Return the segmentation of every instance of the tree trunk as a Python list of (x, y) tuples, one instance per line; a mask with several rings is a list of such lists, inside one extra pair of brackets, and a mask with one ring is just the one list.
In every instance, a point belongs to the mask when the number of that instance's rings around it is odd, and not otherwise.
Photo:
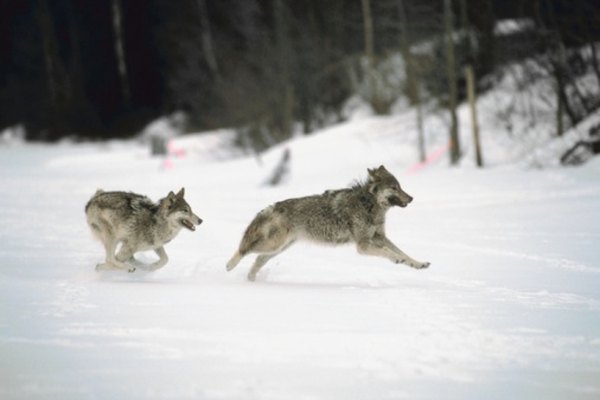
[(72, 107), (75, 102), (76, 103), (85, 102), (83, 98), (84, 87), (83, 82), (83, 71), (81, 61), (81, 57), (79, 41), (79, 32), (74, 18), (73, 4), (67, 8), (66, 14), (69, 39), (69, 43), (71, 48), (70, 62), (68, 67), (70, 79), (70, 86), (69, 101)]
[(370, 65), (370, 67), (374, 60), (374, 42), (373, 23), (371, 11), (371, 5), (370, 0), (361, 0), (362, 6), (363, 16), (364, 36), (365, 54)]
[(293, 128), (295, 101), (294, 89), (291, 78), (292, 50), (289, 35), (287, 30), (289, 25), (286, 11), (282, 0), (274, 0), (273, 6), (274, 8), (275, 28), (276, 44), (278, 56), (278, 68), (279, 72), (278, 83), (278, 97), (276, 106), (277, 110), (273, 111), (278, 121), (279, 135), (278, 142), (291, 136)]
[(468, 98), (471, 114), (472, 131), (473, 135), (473, 141), (475, 152), (476, 165), (481, 168), (483, 165), (483, 161), (480, 142), (479, 127), (477, 113), (476, 102), (476, 98), (475, 81), (474, 74), (472, 66), (468, 65), (465, 69), (465, 72), (467, 84), (467, 88)]
[(209, 18), (205, 0), (197, 0), (198, 4), (200, 17), (202, 36), (202, 46), (205, 60), (213, 76), (219, 79), (220, 75), (218, 66), (212, 43), (212, 37)]
[(117, 60), (118, 73), (119, 75), (121, 86), (121, 92), (124, 103), (129, 105), (130, 99), (130, 92), (127, 67), (125, 56), (122, 22), (122, 10), (120, 0), (112, 0), (112, 22), (115, 38), (114, 47), (115, 45), (115, 53)]
[(572, 107), (568, 97), (567, 91), (567, 80), (565, 71), (561, 62), (554, 62), (552, 66), (553, 71), (552, 72), (554, 76), (556, 83), (556, 90), (558, 98), (557, 108), (561, 107), (561, 115), (564, 110), (568, 117), (572, 126), (576, 125), (580, 120), (579, 114)]
[(417, 97), (416, 101), (417, 114), (416, 112), (417, 121), (418, 141), (419, 161), (424, 162), (426, 158), (426, 148), (424, 131), (423, 120), (423, 116), (421, 99), (420, 90), (420, 84), (418, 81), (414, 83), (416, 87), (415, 93)]
[(46, 80), (52, 112), (56, 112), (58, 108), (58, 92), (59, 90), (57, 81), (56, 58), (56, 46), (54, 30), (50, 13), (48, 7), (47, 0), (41, 0), (40, 3), (39, 14), (39, 18), (42, 40), (42, 45), (44, 56), (44, 61), (46, 72)]
[(597, 54), (596, 43), (592, 42), (588, 45), (590, 45), (592, 62), (592, 66), (594, 70), (596, 77), (599, 83), (600, 81), (600, 67)]
[(446, 37), (447, 76), (449, 88), (449, 93), (448, 106), (451, 116), (450, 139), (450, 161), (452, 165), (457, 164), (460, 158), (460, 146), (458, 130), (458, 120), (456, 112), (457, 102), (456, 62), (455, 59), (453, 35), (453, 20), (451, 6), (451, 0), (444, 0), (444, 14)]
[(292, 84), (288, 83), (285, 88), (285, 94), (283, 108), (283, 133), (285, 138), (290, 138), (293, 132), (294, 117), (295, 95), (294, 88)]
[(405, 67), (407, 86), (407, 93), (411, 105), (416, 107), (418, 155), (421, 162), (425, 161), (426, 157), (425, 142), (423, 127), (423, 120), (419, 81), (417, 74), (417, 69), (415, 65), (415, 61), (410, 49), (410, 30), (404, 0), (398, 0), (398, 8), (400, 19), (400, 46), (402, 55), (405, 63)]
[(557, 98), (556, 123), (556, 136), (562, 136), (562, 135), (564, 131), (563, 123), (564, 105), (562, 97), (560, 91), (560, 90), (557, 86), (557, 92), (556, 90)]

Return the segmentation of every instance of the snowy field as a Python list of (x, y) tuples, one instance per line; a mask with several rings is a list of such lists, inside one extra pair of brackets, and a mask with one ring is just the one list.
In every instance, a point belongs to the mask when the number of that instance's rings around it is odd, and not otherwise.
[[(351, 399), (600, 399), (600, 159), (579, 168), (528, 169), (520, 165), (497, 165), (480, 172), (467, 164), (455, 169), (447, 168), (445, 158), (416, 171), (414, 146), (394, 129), (403, 122), (393, 118), (364, 118), (285, 145), (291, 149), (291, 176), (285, 185), (272, 189), (262, 185), (281, 155), (283, 145), (262, 156), (261, 164), (253, 157), (224, 160), (211, 156), (209, 139), (190, 137), (175, 142), (188, 153), (168, 163), (148, 156), (147, 148), (133, 143), (0, 146), (0, 399)], [(415, 199), (408, 208), (388, 212), (387, 235), (412, 257), (433, 263), (428, 270), (416, 270), (381, 259), (358, 255), (352, 246), (328, 248), (299, 244), (269, 262), (253, 284), (245, 279), (253, 258), (245, 258), (235, 270), (227, 274), (225, 264), (237, 246), (247, 224), (260, 209), (280, 199), (311, 194), (346, 186), (383, 163)], [(150, 273), (95, 272), (94, 265), (104, 260), (102, 246), (91, 237), (85, 222), (84, 205), (97, 188), (135, 191), (156, 199), (184, 186), (191, 207), (205, 221), (196, 232), (183, 231), (166, 248), (170, 261), (163, 269)]]

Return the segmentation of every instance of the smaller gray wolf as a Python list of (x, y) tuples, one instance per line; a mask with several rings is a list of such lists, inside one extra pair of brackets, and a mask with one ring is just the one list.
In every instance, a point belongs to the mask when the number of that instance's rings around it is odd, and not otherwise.
[(403, 252), (386, 237), (384, 228), (386, 212), (393, 206), (405, 207), (414, 199), (402, 190), (396, 178), (382, 165), (375, 169), (368, 169), (368, 179), (364, 182), (359, 182), (350, 188), (325, 191), (323, 194), (285, 200), (274, 204), (260, 211), (246, 229), (238, 249), (227, 264), (227, 271), (232, 270), (244, 256), (250, 253), (259, 253), (248, 275), (249, 281), (254, 281), (259, 270), (272, 258), (286, 249), (299, 239), (328, 244), (355, 243), (360, 254), (379, 256), (387, 258), (396, 263), (403, 263), (416, 269), (427, 268), (431, 263), (416, 261)]
[[(202, 220), (192, 212), (191, 208), (184, 198), (184, 187), (176, 194), (170, 192), (167, 196), (156, 203), (145, 196), (134, 193), (117, 191), (109, 192), (98, 190), (87, 203), (85, 210), (88, 224), (93, 234), (103, 243), (106, 253), (106, 262), (97, 265), (96, 270), (114, 269), (125, 270), (132, 272), (138, 267), (150, 270), (156, 270), (167, 264), (168, 258), (163, 246), (174, 238), (179, 232), (184, 227), (191, 231), (195, 231), (197, 225), (201, 224)], [(146, 265), (135, 259), (134, 254), (139, 251), (154, 250), (159, 257), (159, 261)]]

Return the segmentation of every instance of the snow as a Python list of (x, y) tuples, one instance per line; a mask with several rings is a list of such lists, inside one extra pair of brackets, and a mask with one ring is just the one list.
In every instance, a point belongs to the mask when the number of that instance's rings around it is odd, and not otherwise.
[(175, 111), (173, 114), (159, 118), (149, 123), (142, 131), (139, 136), (142, 141), (146, 142), (153, 138), (170, 139), (181, 135), (184, 128), (187, 122), (187, 117), (185, 113), (181, 111)]
[(0, 131), (0, 145), (18, 145), (23, 143), (26, 135), (24, 126), (20, 124), (14, 126), (6, 128)]
[[(150, 158), (149, 149), (136, 142), (80, 144), (0, 146), (0, 243), (0, 399), (316, 399), (596, 399), (600, 397), (600, 270), (596, 247), (600, 241), (600, 159), (578, 168), (529, 169), (518, 163), (504, 163), (479, 171), (466, 160), (460, 168), (448, 168), (446, 156), (418, 170), (412, 113), (385, 117), (363, 116), (308, 137), (295, 138), (262, 155), (260, 163), (251, 157), (212, 157), (206, 150), (217, 146), (214, 134), (176, 138), (173, 146), (186, 149), (164, 169), (164, 158)], [(300, 243), (271, 261), (252, 284), (245, 279), (253, 258), (245, 258), (235, 270), (226, 273), (225, 264), (237, 246), (247, 224), (259, 210), (280, 199), (311, 194), (347, 186), (381, 163), (394, 173), (414, 200), (408, 208), (389, 211), (386, 230), (392, 241), (414, 258), (433, 263), (428, 270), (416, 270), (381, 259), (358, 255), (352, 246), (326, 247)], [(163, 269), (150, 273), (95, 272), (94, 266), (104, 258), (101, 245), (93, 240), (85, 222), (83, 207), (96, 189), (136, 191), (157, 199), (184, 186), (191, 207), (205, 221), (196, 232), (183, 231), (166, 248), (170, 261)], [(261, 185), (288, 147), (291, 152), (290, 177), (285, 185), (272, 188)], [(446, 143), (434, 124), (427, 125), (430, 152)], [(502, 153), (500, 146), (483, 151)]]
[(494, 36), (507, 36), (515, 34), (533, 30), (535, 23), (532, 19), (526, 18), (521, 19), (508, 19), (500, 20), (495, 24), (494, 31)]

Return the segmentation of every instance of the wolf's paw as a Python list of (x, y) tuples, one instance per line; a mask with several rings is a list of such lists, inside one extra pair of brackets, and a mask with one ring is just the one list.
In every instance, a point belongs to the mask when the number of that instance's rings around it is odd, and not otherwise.
[(153, 263), (153, 264), (148, 265), (144, 268), (146, 271), (153, 272), (158, 270), (164, 267), (164, 264), (157, 263)]
[(110, 269), (108, 265), (105, 263), (100, 263), (96, 265), (95, 270), (97, 271), (101, 271), (105, 270)]
[(420, 264), (415, 268), (420, 269), (425, 269), (429, 267), (430, 266), (430, 262), (424, 262)]
[(132, 273), (136, 271), (136, 267), (130, 267), (128, 270), (129, 273)]

